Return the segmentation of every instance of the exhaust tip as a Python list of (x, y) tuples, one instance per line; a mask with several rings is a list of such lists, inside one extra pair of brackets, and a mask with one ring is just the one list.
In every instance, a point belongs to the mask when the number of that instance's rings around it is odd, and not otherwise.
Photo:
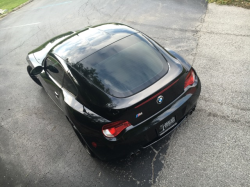
[(136, 154), (136, 156), (140, 154), (142, 152), (139, 150), (137, 150), (135, 154)]
[(189, 113), (191, 116), (194, 111), (195, 111), (195, 107), (191, 109)]
[(136, 155), (132, 152), (130, 155), (130, 158), (134, 158), (135, 156)]

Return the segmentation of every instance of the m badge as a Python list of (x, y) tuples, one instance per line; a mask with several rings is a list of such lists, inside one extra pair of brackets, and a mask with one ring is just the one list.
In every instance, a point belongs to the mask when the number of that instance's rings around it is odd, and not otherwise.
[(137, 114), (136, 113), (136, 118), (140, 117), (140, 116), (144, 114), (141, 112)]

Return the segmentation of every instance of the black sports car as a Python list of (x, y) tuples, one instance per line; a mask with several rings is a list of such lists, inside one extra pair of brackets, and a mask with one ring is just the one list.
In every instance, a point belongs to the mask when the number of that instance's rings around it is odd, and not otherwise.
[(164, 137), (174, 130), (186, 117), (194, 111), (201, 89), (201, 83), (194, 69), (186, 61), (173, 51), (164, 49), (149, 37), (143, 33), (123, 24), (109, 23), (86, 28), (79, 31), (66, 33), (53, 38), (28, 54), (27, 59), (29, 65), (27, 69), (30, 76), (36, 83), (43, 87), (50, 97), (63, 112), (90, 155), (94, 155), (103, 160), (111, 159), (128, 154), (138, 154), (142, 148), (146, 148)]

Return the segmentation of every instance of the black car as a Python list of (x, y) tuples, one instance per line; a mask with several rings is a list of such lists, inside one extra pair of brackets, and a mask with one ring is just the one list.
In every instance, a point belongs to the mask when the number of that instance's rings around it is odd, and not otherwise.
[(53, 38), (28, 54), (27, 59), (29, 65), (27, 69), (30, 76), (37, 84), (43, 87), (51, 98), (64, 113), (89, 154), (94, 155), (103, 160), (115, 158), (128, 154), (138, 154), (142, 148), (146, 148), (164, 137), (174, 130), (186, 117), (194, 111), (201, 91), (201, 83), (194, 69), (181, 57), (173, 51), (162, 48), (159, 44), (143, 33), (123, 24), (109, 23), (86, 28), (75, 32), (68, 32)]

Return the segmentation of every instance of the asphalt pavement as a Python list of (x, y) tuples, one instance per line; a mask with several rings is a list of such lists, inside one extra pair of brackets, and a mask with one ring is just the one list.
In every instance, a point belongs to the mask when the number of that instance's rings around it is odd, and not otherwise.
[[(194, 0), (186, 1), (178, 0), (160, 1), (140, 0), (134, 1), (109, 0), (105, 1), (95, 0), (88, 1), (76, 0), (69, 1), (61, 0), (35, 0), (0, 20), (0, 153), (0, 186), (152, 186), (247, 186), (250, 182), (249, 155), (250, 151), (249, 104), (249, 50), (250, 39), (249, 32), (249, 11), (241, 8), (212, 5), (207, 6), (205, 0)], [(94, 25), (108, 22), (120, 22), (131, 26), (149, 35), (163, 46), (174, 50), (179, 53), (195, 67), (202, 81), (202, 91), (197, 108), (193, 115), (169, 137), (146, 149), (138, 156), (132, 159), (124, 158), (109, 162), (103, 162), (89, 157), (63, 114), (46, 94), (44, 90), (31, 81), (26, 71), (27, 63), (25, 59), (28, 52), (42, 44), (52, 37), (71, 30), (78, 30), (90, 25)]]
[(172, 135), (167, 152), (159, 159), (164, 162), (164, 166), (160, 172), (156, 180), (155, 186), (243, 186), (250, 186), (250, 91), (249, 82), (250, 76), (249, 72), (250, 68), (250, 10), (236, 7), (224, 6), (220, 6), (210, 3), (198, 36), (199, 40), (193, 65), (200, 77), (202, 84), (202, 90), (196, 111), (190, 117), (187, 122)]

